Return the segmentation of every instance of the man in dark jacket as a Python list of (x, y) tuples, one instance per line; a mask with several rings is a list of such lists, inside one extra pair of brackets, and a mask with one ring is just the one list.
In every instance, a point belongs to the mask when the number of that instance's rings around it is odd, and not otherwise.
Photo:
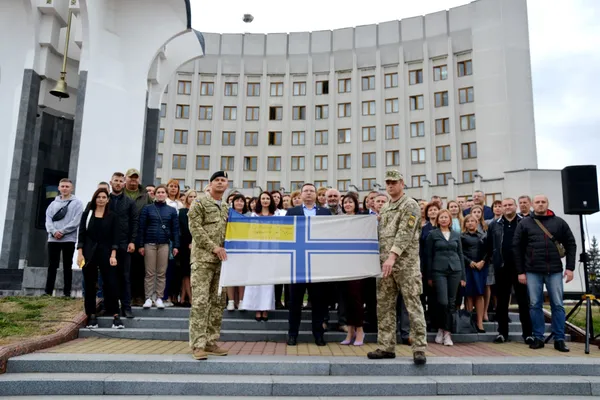
[[(489, 220), (494, 218), (494, 214), (492, 208), (486, 205), (485, 204), (485, 193), (480, 190), (476, 190), (473, 194), (473, 204), (481, 206), (483, 209), (483, 214), (484, 220)], [(465, 216), (469, 215), (471, 211), (471, 207), (469, 207), (463, 211), (463, 215)]]
[(519, 315), (522, 327), (522, 336), (526, 344), (531, 344), (534, 340), (532, 336), (532, 326), (529, 309), (529, 298), (526, 285), (519, 283), (516, 270), (513, 248), (513, 240), (516, 229), (522, 218), (516, 214), (517, 204), (513, 198), (506, 198), (501, 202), (504, 212), (502, 217), (491, 222), (488, 228), (486, 247), (487, 262), (491, 262), (495, 272), (497, 297), (496, 318), (498, 325), (498, 334), (493, 343), (504, 343), (509, 341), (509, 321), (508, 312), (512, 289), (514, 288), (519, 310)]
[(112, 190), (110, 196), (109, 209), (118, 216), (120, 237), (119, 244), (119, 249), (117, 252), (117, 271), (119, 286), (119, 299), (121, 303), (121, 309), (122, 315), (128, 318), (133, 318), (131, 306), (130, 271), (131, 255), (135, 250), (135, 244), (137, 236), (139, 215), (135, 202), (130, 198), (124, 194), (124, 190), (125, 178), (123, 173), (119, 172), (115, 172), (112, 177), (110, 182)]
[(529, 218), (524, 218), (515, 231), (514, 242), (515, 261), (519, 282), (527, 285), (530, 301), (530, 312), (533, 328), (534, 341), (529, 347), (533, 349), (544, 348), (544, 332), (545, 322), (542, 308), (544, 300), (543, 287), (545, 283), (550, 300), (552, 316), (552, 332), (554, 336), (554, 348), (562, 353), (570, 351), (565, 344), (565, 311), (563, 305), (563, 266), (559, 247), (564, 246), (566, 257), (566, 269), (564, 273), (567, 283), (573, 279), (573, 273), (575, 266), (575, 257), (577, 249), (576, 242), (571, 230), (567, 223), (548, 209), (548, 198), (543, 195), (537, 195), (533, 199), (534, 211)]

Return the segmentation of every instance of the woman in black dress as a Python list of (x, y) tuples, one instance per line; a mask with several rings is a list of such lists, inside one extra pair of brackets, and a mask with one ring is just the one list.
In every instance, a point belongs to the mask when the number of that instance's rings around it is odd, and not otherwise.
[(485, 261), (485, 235), (478, 231), (478, 222), (475, 216), (471, 215), (466, 216), (463, 222), (463, 232), (461, 236), (466, 274), (466, 288), (465, 293), (466, 299), (465, 303), (467, 311), (471, 312), (475, 306), (477, 317), (477, 327), (478, 333), (485, 333), (483, 328), (484, 310), (484, 298), (488, 273), (488, 266)]
[(197, 197), (197, 193), (194, 189), (187, 192), (184, 207), (179, 210), (180, 243), (181, 249), (179, 254), (181, 281), (180, 304), (185, 307), (191, 307), (192, 295), (190, 279), (191, 271), (191, 255), (192, 237), (189, 229), (188, 218), (188, 213), (190, 208)]

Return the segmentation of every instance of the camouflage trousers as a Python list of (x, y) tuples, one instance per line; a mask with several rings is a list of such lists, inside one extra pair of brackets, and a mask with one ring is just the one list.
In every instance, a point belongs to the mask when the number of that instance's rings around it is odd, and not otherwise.
[(221, 268), (221, 263), (200, 263), (196, 262), (192, 264), (191, 273), (192, 304), (190, 313), (189, 324), (189, 343), (191, 348), (203, 349), (207, 346), (215, 345), (220, 335), (221, 325), (225, 302), (225, 291), (220, 296), (218, 292)]
[(425, 351), (427, 345), (425, 316), (420, 298), (422, 291), (422, 279), (420, 271), (412, 271), (411, 269), (394, 266), (391, 276), (378, 280), (377, 295), (378, 339), (378, 349), (389, 352), (395, 352), (397, 332), (397, 299), (399, 292), (401, 293), (409, 316), (410, 326), (410, 336), (412, 343), (412, 351)]

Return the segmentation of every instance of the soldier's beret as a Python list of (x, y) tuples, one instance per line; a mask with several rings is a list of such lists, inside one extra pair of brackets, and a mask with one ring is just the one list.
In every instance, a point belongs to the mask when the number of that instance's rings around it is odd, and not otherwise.
[(227, 172), (223, 171), (217, 171), (211, 176), (210, 181), (211, 182), (220, 177), (228, 178)]

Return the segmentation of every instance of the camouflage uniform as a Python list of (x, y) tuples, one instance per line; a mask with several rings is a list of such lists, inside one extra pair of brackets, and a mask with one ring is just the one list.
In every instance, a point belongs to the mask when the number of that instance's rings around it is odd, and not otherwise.
[(191, 267), (192, 306), (190, 314), (189, 327), (190, 348), (203, 349), (207, 346), (214, 346), (219, 338), (226, 293), (218, 294), (221, 266), (221, 261), (213, 252), (214, 247), (223, 247), (225, 237), (228, 212), (228, 205), (223, 200), (220, 207), (209, 195), (196, 200), (192, 206), (188, 215), (190, 232), (192, 236)]
[[(378, 227), (380, 250), (380, 260), (382, 265), (387, 260), (389, 253), (393, 252), (398, 255), (390, 276), (379, 280), (377, 291), (378, 347), (382, 351), (395, 353), (396, 339), (396, 305), (399, 289), (401, 293), (409, 315), (410, 327), (410, 334), (413, 352), (426, 350), (426, 325), (420, 297), (422, 293), (422, 278), (419, 260), (419, 239), (421, 227), (421, 215), (420, 208), (416, 201), (404, 194), (398, 201), (385, 203), (380, 212), (380, 219)], [(386, 180), (399, 180), (403, 178), (398, 171), (389, 171), (386, 175)]]

